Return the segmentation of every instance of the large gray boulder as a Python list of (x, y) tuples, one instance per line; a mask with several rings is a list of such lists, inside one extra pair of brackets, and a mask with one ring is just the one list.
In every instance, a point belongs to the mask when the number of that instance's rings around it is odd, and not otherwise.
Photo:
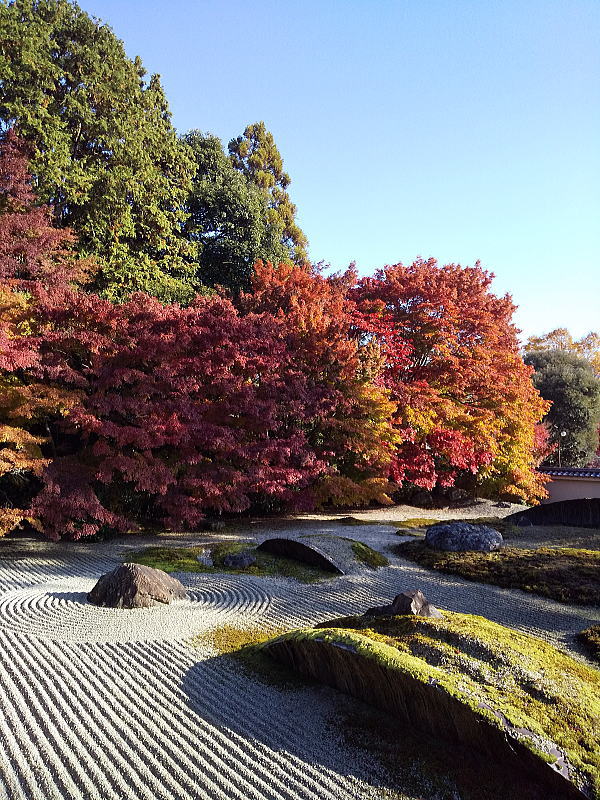
[(92, 603), (99, 606), (126, 609), (148, 607), (161, 604), (168, 604), (176, 599), (184, 599), (186, 595), (186, 589), (179, 581), (163, 571), (144, 565), (133, 563), (125, 563), (114, 570), (101, 577), (91, 591), (87, 594), (87, 599)]
[(372, 608), (367, 610), (363, 616), (394, 616), (410, 614), (413, 615), (437, 618), (441, 618), (442, 614), (436, 607), (430, 604), (424, 594), (419, 590), (410, 592), (408, 591), (397, 594), (391, 604)]
[(500, 532), (489, 526), (453, 521), (443, 523), (439, 523), (428, 528), (425, 537), (425, 544), (432, 549), (446, 551), (474, 551), (491, 552), (499, 549), (503, 544), (503, 538)]

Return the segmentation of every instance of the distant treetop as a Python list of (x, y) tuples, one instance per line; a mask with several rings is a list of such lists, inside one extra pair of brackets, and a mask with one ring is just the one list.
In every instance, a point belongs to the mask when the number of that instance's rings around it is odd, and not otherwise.
[(524, 348), (525, 352), (535, 352), (547, 350), (558, 350), (570, 352), (587, 360), (592, 366), (595, 372), (600, 374), (600, 335), (592, 331), (577, 341), (566, 328), (558, 328), (540, 336), (530, 336)]
[(280, 227), (282, 240), (289, 249), (291, 258), (298, 263), (308, 262), (307, 248), (308, 242), (306, 237), (295, 221), (296, 207), (292, 202), (287, 191), (291, 181), (289, 176), (283, 169), (283, 160), (271, 132), (267, 130), (265, 123), (261, 121), (247, 126), (243, 134), (229, 142), (229, 152), (233, 165), (241, 171), (266, 193), (269, 199), (269, 204), (271, 221)]

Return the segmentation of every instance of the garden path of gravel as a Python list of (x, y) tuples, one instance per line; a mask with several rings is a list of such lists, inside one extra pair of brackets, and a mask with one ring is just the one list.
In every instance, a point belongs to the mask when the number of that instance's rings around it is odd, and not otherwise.
[[(346, 800), (384, 797), (387, 778), (366, 755), (342, 743), (331, 723), (344, 700), (324, 686), (287, 690), (264, 685), (243, 671), (234, 660), (188, 644), (191, 636), (221, 625), (274, 628), (301, 626), (389, 601), (400, 590), (421, 588), (434, 604), (457, 611), (482, 614), (494, 620), (534, 634), (578, 654), (573, 635), (600, 620), (600, 608), (574, 608), (532, 596), (433, 573), (391, 555), (392, 566), (374, 571), (367, 568), (318, 584), (306, 585), (283, 579), (179, 573), (189, 592), (188, 599), (171, 607), (125, 611), (95, 608), (84, 597), (99, 575), (113, 568), (141, 540), (137, 538), (109, 543), (57, 545), (25, 541), (0, 542), (0, 798), (10, 800), (278, 800)], [(393, 529), (379, 525), (344, 526), (323, 520), (246, 527), (238, 532), (261, 540), (269, 534), (290, 535), (308, 532), (356, 538), (382, 550), (399, 541)]]

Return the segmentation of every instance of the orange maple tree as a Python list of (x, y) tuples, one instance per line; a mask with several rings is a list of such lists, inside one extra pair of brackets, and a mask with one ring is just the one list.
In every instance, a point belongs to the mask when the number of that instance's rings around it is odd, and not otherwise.
[[(59, 230), (53, 227), (51, 209), (47, 206), (36, 206), (27, 165), (27, 153), (23, 143), (10, 129), (0, 145), (0, 484), (11, 488), (11, 496), (20, 495), (26, 488), (30, 475), (40, 476), (48, 461), (41, 448), (51, 437), (49, 425), (52, 419), (62, 416), (75, 402), (76, 394), (49, 382), (41, 382), (25, 373), (38, 363), (36, 319), (30, 290), (39, 282), (58, 284), (83, 274), (82, 263), (75, 262), (69, 250), (74, 238), (68, 230)], [(7, 491), (0, 491), (0, 535), (15, 526), (25, 516), (25, 510), (15, 507), (11, 498), (2, 503)]]
[(362, 347), (354, 333), (354, 303), (348, 299), (349, 288), (357, 281), (354, 270), (326, 278), (313, 269), (290, 264), (277, 264), (257, 262), (250, 292), (240, 298), (240, 307), (245, 312), (268, 314), (274, 317), (297, 367), (309, 380), (313, 388), (315, 401), (304, 423), (308, 438), (317, 453), (328, 465), (328, 470), (315, 486), (316, 504), (361, 505), (373, 502), (390, 503), (390, 493), (396, 487), (388, 480), (390, 465), (399, 439), (392, 421), (396, 408), (380, 379), (384, 361), (368, 347)]
[[(548, 407), (531, 383), (531, 369), (523, 363), (512, 317), (515, 307), (509, 296), (497, 297), (489, 290), (493, 275), (483, 270), (478, 263), (472, 268), (451, 264), (439, 267), (435, 259), (419, 260), (408, 266), (398, 264), (381, 269), (372, 277), (362, 278), (351, 294), (356, 303), (363, 333), (376, 336), (387, 359), (383, 379), (398, 407), (396, 423), (402, 439), (395, 456), (392, 475), (397, 482), (406, 480), (423, 487), (450, 486), (464, 473), (475, 474), (480, 485), (493, 492), (531, 500), (543, 495), (543, 479), (535, 471), (534, 449), (536, 426)], [(399, 358), (396, 354), (398, 343), (403, 344)]]

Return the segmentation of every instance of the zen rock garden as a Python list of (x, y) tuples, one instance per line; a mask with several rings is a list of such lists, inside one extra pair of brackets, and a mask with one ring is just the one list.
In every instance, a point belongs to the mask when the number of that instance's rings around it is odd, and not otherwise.
[[(137, 718), (137, 744), (161, 764), (171, 763), (178, 747), (200, 768), (205, 753), (216, 759), (241, 736), (250, 759), (237, 766), (221, 759), (218, 769), (226, 780), (238, 781), (240, 800), (248, 782), (266, 774), (259, 763), (268, 763), (274, 775), (287, 769), (294, 797), (381, 797), (404, 798), (403, 787), (417, 782), (421, 796), (436, 800), (443, 785), (463, 800), (476, 800), (473, 782), (490, 798), (598, 800), (600, 791), (600, 672), (577, 638), (600, 614), (600, 610), (560, 604), (540, 597), (431, 574), (393, 554), (397, 537), (415, 541), (389, 525), (367, 525), (348, 517), (344, 525), (318, 523), (284, 527), (257, 540), (218, 529), (205, 535), (214, 544), (149, 546), (135, 551), (117, 544), (95, 545), (93, 556), (79, 563), (68, 557), (53, 578), (53, 566), (45, 568), (54, 588), (31, 594), (30, 583), (15, 573), (15, 586), (0, 604), (6, 629), (27, 637), (28, 619), (35, 623), (27, 660), (34, 670), (38, 641), (73, 638), (73, 664), (78, 663), (77, 648), (84, 647), (88, 656), (119, 660), (119, 652), (136, 654), (127, 681), (129, 698), (145, 705), (146, 718)], [(492, 558), (508, 546), (498, 529), (479, 521), (449, 520), (422, 527), (422, 546), (432, 553)], [(289, 698), (309, 710), (304, 721), (308, 732), (350, 713), (353, 734), (347, 741), (319, 736), (319, 755), (282, 728)], [(85, 695), (103, 716), (101, 697), (78, 668), (73, 674), (75, 691), (56, 698), (61, 714), (81, 713)], [(119, 706), (113, 712), (133, 725), (132, 708), (122, 705), (119, 673), (103, 677)], [(172, 797), (211, 795), (212, 778), (194, 774), (186, 794), (171, 791)], [(387, 757), (407, 734), (419, 747), (396, 757), (392, 770)], [(120, 555), (122, 562), (98, 576), (94, 560)], [(260, 797), (279, 798), (283, 785), (267, 777)], [(209, 687), (220, 681), (229, 698), (225, 705)], [(269, 702), (270, 734), (263, 732), (263, 704)], [(141, 761), (122, 768), (123, 781), (132, 769), (145, 773)], [(67, 587), (86, 584), (86, 594), (68, 593)], [(379, 714), (379, 735), (367, 734)], [(25, 564), (38, 571), (34, 551)], [(331, 766), (322, 746), (337, 754)], [(342, 757), (349, 766), (341, 772), (335, 765)], [(76, 792), (60, 790), (60, 797), (76, 797)], [(162, 719), (160, 729), (153, 727), (154, 714)], [(359, 721), (369, 708), (372, 721)], [(425, 755), (434, 744), (434, 761)], [(149, 746), (154, 736), (161, 751)], [(193, 751), (183, 743), (198, 741)], [(372, 779), (379, 768), (382, 783)], [(28, 747), (19, 758), (26, 764)], [(53, 606), (52, 596), (65, 598)]]
[[(319, 2), (104, 2), (92, 0), (0, 0), (0, 800), (600, 800), (600, 497), (600, 478), (600, 334), (595, 327), (597, 164), (597, 48), (600, 2), (527, 3)], [(177, 93), (172, 110), (165, 86)]]
[(10, 800), (81, 800), (127, 796), (156, 800), (158, 774), (164, 800), (315, 800), (506, 800), (600, 800), (600, 550), (596, 529), (517, 524), (508, 517), (374, 520), (348, 517), (263, 521), (235, 526), (211, 525), (202, 533), (123, 537), (101, 542), (65, 546), (25, 539), (0, 551), (0, 717), (10, 758), (0, 762), (0, 775)]

